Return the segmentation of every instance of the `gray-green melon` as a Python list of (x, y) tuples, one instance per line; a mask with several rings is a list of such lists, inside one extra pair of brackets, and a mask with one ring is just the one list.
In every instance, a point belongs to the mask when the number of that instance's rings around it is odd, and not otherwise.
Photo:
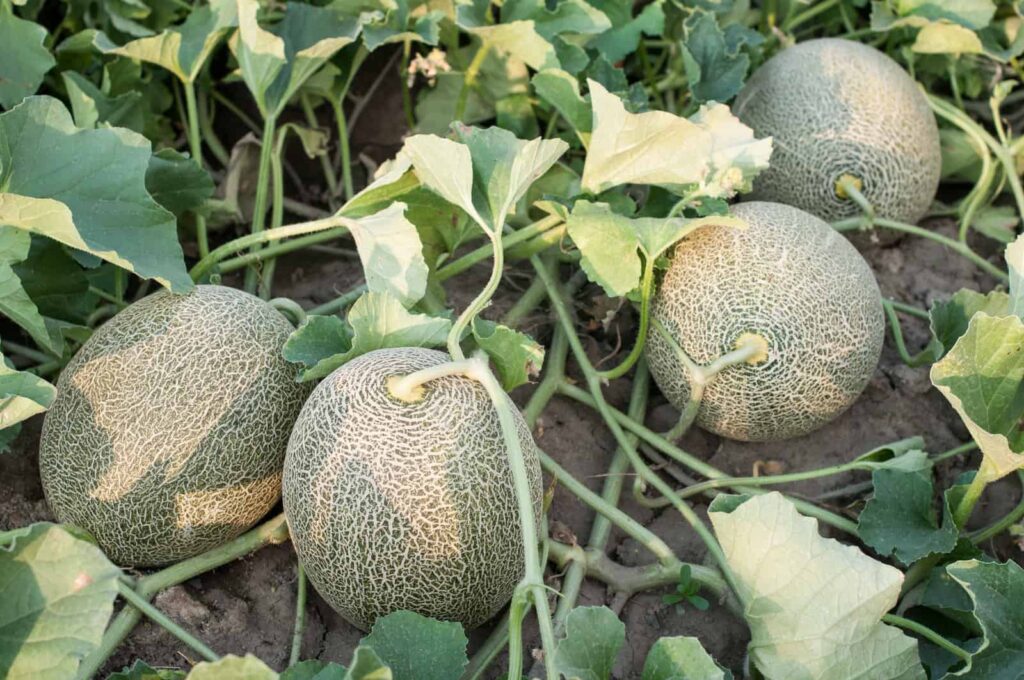
[[(677, 245), (670, 265), (653, 301), (651, 314), (693, 361), (703, 365), (734, 349), (747, 334), (759, 336), (767, 342), (767, 357), (725, 368), (706, 388), (696, 422), (703, 428), (731, 439), (751, 441), (777, 440), (804, 435), (820, 427), (849, 407), (863, 390), (876, 369), (884, 337), (884, 320), (879, 288), (867, 263), (847, 240), (819, 218), (787, 205), (765, 202), (749, 202), (733, 206), (732, 215), (746, 222), (747, 228), (711, 225), (696, 231)], [(665, 396), (681, 410), (690, 397), (689, 373), (673, 346), (653, 329), (645, 346), (651, 372)]]
[(926, 98), (912, 78), (892, 59), (872, 47), (843, 39), (817, 39), (798, 44), (777, 54), (755, 72), (735, 100), (732, 111), (760, 137), (772, 136), (774, 141), (770, 167), (755, 179), (750, 199), (779, 202), (798, 207), (830, 222), (862, 214), (859, 206), (836, 193), (836, 182), (845, 174), (861, 180), (861, 190), (881, 217), (916, 224), (926, 213), (937, 192), (941, 168), (941, 150), (937, 125)]
[(132, 304), (99, 328), (78, 352), (59, 377), (56, 398), (45, 418), (40, 448), (40, 468), (45, 496), (57, 519), (89, 530), (112, 560), (122, 565), (153, 566), (176, 562), (217, 546), (247, 530), (270, 510), (280, 496), (281, 473), (289, 432), (311, 388), (295, 382), (295, 370), (281, 357), (281, 348), (293, 327), (274, 307), (240, 290), (203, 284), (184, 296), (160, 292)]
[[(465, 377), (449, 376), (426, 383), (422, 399), (408, 404), (391, 396), (387, 380), (450, 361), (446, 353), (420, 348), (377, 350), (348, 362), (320, 383), (302, 410), (289, 442), (284, 474), (283, 501), (293, 543), (311, 582), (331, 606), (354, 625), (366, 631), (378, 617), (403, 608), (436, 618), (461, 622), (467, 629), (480, 625), (507, 604), (524, 571), (522, 536), (509, 461), (496, 412), (481, 384)], [(541, 475), (535, 443), (525, 422), (510, 400), (528, 471), (536, 518), (540, 519)]]

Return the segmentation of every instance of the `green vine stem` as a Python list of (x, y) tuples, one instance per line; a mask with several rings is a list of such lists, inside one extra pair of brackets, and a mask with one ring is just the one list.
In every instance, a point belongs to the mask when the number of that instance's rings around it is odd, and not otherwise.
[(352, 220), (340, 215), (334, 215), (326, 218), (285, 226), (270, 230), (250, 234), (233, 240), (211, 251), (209, 255), (198, 262), (190, 271), (190, 275), (194, 281), (198, 281), (212, 270), (217, 263), (229, 256), (240, 251), (265, 243), (326, 230), (351, 224)]
[(906, 365), (915, 368), (931, 363), (935, 356), (930, 345), (914, 355), (910, 355), (907, 349), (902, 331), (902, 327), (893, 304), (888, 299), (883, 299), (882, 303), (885, 314), (891, 330), (898, 354)]
[[(201, 574), (245, 556), (268, 545), (284, 543), (288, 538), (288, 529), (283, 513), (224, 545), (151, 574), (138, 579), (134, 590), (139, 597), (147, 601), (160, 591), (189, 580)], [(99, 646), (83, 660), (75, 677), (79, 680), (90, 680), (99, 670), (109, 657), (131, 632), (140, 619), (142, 613), (133, 606), (125, 606), (106, 629)]]
[[(423, 385), (442, 377), (457, 375), (479, 382), (486, 391), (498, 418), (508, 455), (523, 537), (525, 574), (514, 595), (510, 618), (512, 641), (521, 631), (522, 620), (517, 615), (524, 612), (523, 607), (528, 600), (536, 607), (544, 649), (549, 653), (545, 655), (548, 680), (557, 680), (551, 656), (554, 649), (554, 635), (543, 577), (537, 526), (534, 519), (534, 507), (523, 452), (515, 424), (510, 400), (491, 371), (484, 358), (476, 357), (469, 359), (460, 359), (419, 370), (404, 376), (397, 376), (389, 380), (388, 388), (390, 395), (409, 404), (424, 398)], [(510, 670), (509, 678), (520, 678), (521, 670), (515, 674)], [(515, 660), (510, 648), (510, 668)]]
[(479, 313), (489, 303), (501, 280), (504, 266), (504, 250), (502, 244), (501, 225), (496, 225), (496, 229), (492, 231), (485, 230), (491, 242), (493, 254), (493, 261), (491, 275), (481, 292), (474, 298), (453, 323), (447, 339), (447, 348), (451, 357), (457, 361), (465, 358), (460, 344), (463, 334)]
[(202, 137), (210, 151), (221, 165), (226, 168), (230, 161), (230, 154), (224, 147), (213, 127), (213, 116), (210, 112), (215, 104), (209, 101), (207, 94), (202, 91), (198, 95), (199, 124)]
[(163, 613), (144, 598), (139, 595), (129, 586), (122, 581), (117, 581), (118, 593), (130, 605), (172, 634), (182, 642), (194, 650), (208, 661), (217, 661), (220, 657), (201, 641), (190, 634)]
[(305, 616), (307, 593), (307, 581), (302, 565), (297, 563), (296, 571), (297, 573), (297, 586), (295, 620), (289, 656), (289, 666), (293, 666), (300, 661), (303, 634), (305, 629)]
[(254, 252), (247, 253), (224, 261), (218, 264), (217, 269), (219, 273), (224, 274), (241, 269), (255, 263), (334, 240), (348, 233), (348, 228), (341, 227), (335, 229), (312, 234), (283, 243), (277, 243)]
[(330, 103), (333, 111), (339, 136), (339, 149), (342, 174), (342, 183), (345, 201), (351, 200), (354, 195), (353, 181), (351, 167), (351, 153), (348, 135), (346, 118), (343, 101), (339, 99), (332, 99)]
[(708, 548), (708, 552), (718, 564), (731, 588), (737, 592), (732, 574), (721, 548), (704, 523), (688, 504), (677, 497), (669, 485), (648, 467), (628, 438), (601, 393), (601, 380), (574, 331), (573, 321), (559, 285), (555, 281), (552, 271), (535, 256), (531, 261), (538, 275), (544, 280), (550, 302), (569, 341), (571, 351), (584, 375), (591, 394), (606, 425), (611, 431), (618, 445), (626, 454), (635, 472), (661, 494), (673, 500), (673, 506), (691, 526)]
[(882, 227), (930, 239), (945, 246), (969, 260), (999, 280), (1004, 282), (1008, 281), (1007, 273), (981, 257), (965, 244), (958, 241), (920, 227), (882, 218), (876, 217), (869, 222), (863, 217), (854, 217), (831, 224), (833, 228), (841, 232), (869, 229), (873, 227)]
[(400, 84), (403, 108), (406, 119), (406, 123), (409, 130), (416, 130), (416, 124), (415, 114), (409, 82), (409, 67), (412, 51), (412, 41), (406, 38), (403, 42), (402, 56), (401, 61), (398, 67), (398, 76)]
[[(328, 188), (329, 196), (333, 198), (337, 196), (339, 187), (336, 174), (329, 158), (327, 154), (321, 154), (319, 158), (322, 173)], [(304, 92), (299, 97), (302, 110), (308, 126), (314, 129), (320, 128), (319, 123), (309, 94)]]
[(649, 312), (654, 285), (654, 262), (652, 258), (646, 258), (644, 265), (641, 284), (641, 300), (639, 326), (636, 339), (632, 350), (628, 356), (617, 366), (611, 369), (597, 372), (599, 377), (606, 380), (612, 380), (623, 376), (633, 367), (642, 355), (648, 330), (649, 320)]
[(586, 576), (600, 581), (608, 586), (613, 592), (629, 595), (678, 583), (680, 568), (689, 565), (692, 579), (713, 593), (717, 601), (725, 603), (736, 615), (742, 615), (735, 599), (730, 596), (729, 587), (718, 572), (705, 566), (686, 563), (677, 560), (667, 563), (658, 563), (634, 567), (626, 567), (611, 560), (603, 551), (562, 544), (554, 541), (549, 541), (549, 560), (561, 568), (581, 565), (585, 571)]
[[(585, 563), (572, 562), (566, 570), (562, 582), (562, 595), (555, 613), (556, 632), (561, 631), (570, 612), (575, 606), (587, 570)], [(629, 465), (628, 457), (622, 449), (618, 448), (613, 457), (603, 484), (600, 500), (616, 510), (624, 483), (624, 475)], [(641, 364), (634, 378), (628, 413), (630, 417), (642, 422), (646, 414), (649, 390), (649, 374)], [(602, 554), (610, 537), (612, 521), (600, 512), (594, 519), (587, 543), (588, 549)], [(667, 561), (672, 554), (671, 549), (659, 539), (656, 543), (650, 539), (657, 538), (652, 532), (646, 532), (650, 535), (640, 543), (658, 548), (655, 554), (659, 561)], [(635, 436), (629, 437), (635, 447), (637, 441)], [(570, 489), (577, 497), (582, 495), (575, 490)]]
[[(263, 231), (266, 217), (269, 177), (271, 166), (271, 158), (273, 154), (276, 125), (276, 120), (275, 116), (268, 114), (265, 119), (261, 141), (261, 147), (251, 230), (251, 235), (257, 235)], [(245, 290), (253, 294), (256, 290), (258, 275), (256, 270), (251, 267), (246, 272), (244, 283)]]
[[(671, 549), (662, 539), (617, 507), (610, 494), (606, 497), (605, 493), (598, 495), (589, 489), (545, 453), (541, 451), (541, 461), (543, 468), (563, 486), (580, 500), (598, 513), (598, 518), (616, 526), (651, 552), (660, 564), (672, 564), (678, 560)], [(620, 480), (619, 486), (621, 490), (622, 473), (616, 475)], [(607, 527), (600, 533), (607, 533)], [(609, 475), (609, 479), (614, 477)]]
[(973, 654), (955, 645), (939, 634), (931, 629), (915, 621), (893, 614), (887, 614), (882, 617), (882, 622), (892, 625), (900, 627), (915, 633), (954, 655), (964, 661), (970, 661)]
[[(550, 215), (502, 236), (502, 246), (507, 250), (516, 245), (525, 242), (562, 224), (561, 217)], [(492, 243), (486, 243), (463, 256), (439, 268), (436, 275), (441, 281), (450, 278), (491, 257), (494, 248)]]
[(1022, 490), (1021, 497), (1017, 505), (1006, 515), (989, 526), (970, 535), (971, 540), (976, 544), (981, 543), (994, 537), (1000, 534), (1014, 524), (1024, 518), (1024, 471), (1018, 470), (1017, 474), (1022, 486)]
[(990, 477), (983, 472), (985, 466), (983, 461), (981, 468), (975, 475), (953, 513), (954, 520), (958, 528), (964, 529), (976, 505), (988, 484)]
[[(274, 150), (271, 160), (271, 181), (272, 189), (270, 230), (281, 227), (283, 223), (284, 202), (284, 184), (282, 156), (289, 126), (285, 125), (277, 131), (274, 146)], [(271, 295), (276, 264), (276, 258), (268, 258), (261, 274), (259, 285), (259, 296), (265, 299), (269, 299)]]
[[(506, 611), (483, 644), (479, 647), (470, 660), (460, 679), (461, 680), (478, 680), (508, 644), (510, 632), (510, 611)], [(528, 604), (524, 615), (530, 613)]]
[[(196, 100), (196, 94), (194, 82), (190, 80), (184, 83), (188, 122), (188, 139), (192, 157), (198, 164), (200, 168), (204, 167), (202, 152), (202, 139), (200, 135), (198, 110)], [(204, 215), (197, 210), (194, 214), (198, 250), (200, 258), (205, 257), (209, 252), (209, 245), (206, 220)]]
[(453, 120), (462, 122), (467, 105), (470, 92), (475, 85), (481, 68), (492, 46), (489, 41), (484, 41), (478, 49), (464, 75), (464, 80), (458, 96), (454, 113)]
[(297, 327), (303, 324), (307, 318), (307, 314), (299, 304), (289, 298), (275, 298), (267, 302), (269, 304), (283, 314)]
[(1016, 203), (1018, 214), (1024, 218), (1024, 187), (1019, 176), (1013, 151), (1010, 147), (1001, 143), (965, 113), (959, 109), (938, 97), (925, 93), (932, 109), (937, 115), (952, 123), (970, 135), (979, 137), (989, 148), (1003, 167), (1004, 175), (1009, 184)]
[[(675, 445), (658, 434), (631, 419), (627, 415), (609, 406), (608, 411), (618, 424), (637, 435), (640, 439), (684, 466), (709, 478), (726, 478), (728, 475)], [(803, 514), (810, 516), (854, 536), (858, 536), (856, 523), (799, 498), (787, 497)], [(564, 381), (558, 387), (558, 392), (598, 411), (598, 402), (587, 392)], [(735, 492), (756, 494), (765, 492), (755, 487), (732, 487)]]

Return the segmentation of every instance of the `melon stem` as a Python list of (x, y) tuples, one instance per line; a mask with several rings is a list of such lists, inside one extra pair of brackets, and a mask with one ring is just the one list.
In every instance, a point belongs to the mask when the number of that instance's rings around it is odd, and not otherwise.
[(676, 357), (685, 368), (689, 384), (689, 398), (675, 426), (663, 435), (668, 440), (678, 440), (689, 430), (698, 415), (706, 388), (720, 372), (734, 365), (745, 363), (758, 363), (767, 359), (768, 343), (764, 337), (755, 333), (745, 333), (739, 338), (735, 349), (702, 366), (693, 361), (659, 320), (654, 320), (655, 329), (666, 343), (671, 347)]
[(486, 364), (480, 359), (472, 358), (458, 361), (447, 362), (425, 368), (403, 376), (393, 376), (389, 378), (387, 387), (390, 395), (395, 398), (406, 403), (413, 403), (421, 401), (425, 395), (424, 385), (431, 381), (450, 376), (462, 376), (482, 382), (479, 377), (481, 370), (488, 370)]
[(459, 316), (452, 326), (447, 339), (447, 346), (449, 353), (454, 360), (459, 361), (465, 359), (460, 343), (464, 332), (479, 313), (490, 301), (500, 282), (504, 264), (504, 251), (502, 245), (501, 225), (497, 225), (496, 229), (492, 231), (484, 229), (491, 242), (493, 257), (492, 272), (486, 285)]

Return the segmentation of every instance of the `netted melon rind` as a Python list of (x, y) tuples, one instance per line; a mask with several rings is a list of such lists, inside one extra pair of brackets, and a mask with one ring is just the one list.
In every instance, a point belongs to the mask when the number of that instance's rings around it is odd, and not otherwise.
[(801, 43), (777, 54), (754, 73), (734, 102), (733, 112), (760, 137), (774, 137), (770, 167), (756, 178), (749, 199), (778, 202), (795, 206), (831, 222), (861, 214), (861, 209), (851, 200), (839, 198), (834, 188), (839, 177), (848, 174), (863, 180), (862, 192), (881, 217), (916, 224), (926, 213), (936, 194), (941, 172), (941, 151), (937, 125), (926, 99), (912, 78), (894, 61), (873, 47), (841, 39), (818, 39)]
[[(884, 337), (884, 321), (879, 290), (869, 266), (850, 243), (821, 220), (795, 208), (775, 203), (753, 202), (736, 205), (731, 213), (748, 224), (746, 229), (709, 225), (677, 244), (672, 261), (652, 305), (652, 318), (660, 321), (689, 357), (703, 365), (732, 350), (742, 333), (755, 332), (768, 340), (769, 359), (756, 365), (742, 364), (726, 368), (706, 389), (697, 422), (701, 427), (732, 439), (752, 441), (776, 440), (799, 436), (815, 430), (849, 407), (868, 383), (877, 365)], [(664, 394), (680, 410), (690, 397), (687, 370), (660, 333), (652, 330), (646, 347), (651, 373)]]
[[(285, 463), (283, 499), (293, 542), (311, 582), (334, 609), (356, 626), (366, 631), (378, 617), (402, 608), (475, 628), (505, 606), (523, 575), (522, 535), (509, 462), (496, 413), (482, 385), (465, 377), (449, 376), (428, 383), (423, 400), (409, 404), (398, 401), (386, 390), (387, 379), (446, 362), (449, 355), (433, 350), (411, 348), (374, 351), (352, 360), (326, 378), (311, 395), (294, 428)], [(541, 474), (535, 444), (525, 421), (514, 411), (529, 475), (536, 514), (540, 520)]]
[(240, 290), (203, 284), (184, 297), (161, 291), (129, 306), (97, 330), (63, 371), (57, 384), (57, 397), (45, 418), (40, 446), (40, 471), (47, 502), (58, 519), (88, 529), (111, 559), (121, 565), (156, 566), (175, 562), (220, 545), (247, 530), (270, 510), (279, 497), (281, 471), (290, 428), (311, 388), (295, 382), (295, 370), (281, 357), (281, 348), (293, 328), (279, 312), (265, 302)]

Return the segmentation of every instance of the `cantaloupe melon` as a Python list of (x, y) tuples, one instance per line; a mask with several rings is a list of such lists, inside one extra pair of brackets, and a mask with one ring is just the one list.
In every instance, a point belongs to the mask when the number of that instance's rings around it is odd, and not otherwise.
[[(365, 630), (380, 616), (402, 608), (475, 628), (506, 605), (524, 572), (522, 535), (507, 451), (494, 408), (481, 384), (462, 376), (442, 377), (423, 385), (423, 398), (408, 404), (390, 395), (388, 380), (449, 361), (448, 354), (432, 350), (411, 348), (378, 350), (352, 360), (327, 377), (314, 391), (298, 418), (290, 440), (285, 465), (283, 500), (293, 543), (311, 582), (328, 603), (354, 625)], [(538, 522), (540, 516), (541, 476), (536, 447), (526, 423), (515, 410), (518, 432), (528, 470)]]
[(175, 562), (214, 547), (242, 533), (262, 517), (279, 499), (282, 464), (291, 427), (311, 387), (295, 382), (295, 370), (281, 357), (281, 348), (293, 327), (269, 304), (240, 290), (203, 284), (184, 297), (161, 291), (132, 304), (97, 330), (66, 367), (57, 384), (57, 397), (45, 418), (40, 449), (40, 468), (46, 498), (57, 519), (88, 529), (111, 558), (121, 565), (150, 566)]
[[(680, 242), (652, 304), (651, 314), (693, 361), (704, 365), (732, 350), (745, 334), (755, 334), (767, 341), (767, 359), (726, 367), (707, 387), (696, 421), (699, 426), (731, 439), (761, 441), (801, 436), (819, 427), (852, 405), (876, 369), (884, 337), (884, 318), (878, 286), (867, 263), (847, 240), (823, 221), (796, 208), (768, 202), (748, 202), (733, 207), (732, 215), (748, 223), (746, 229), (723, 226), (706, 226)], [(688, 372), (672, 345), (653, 330), (645, 347), (651, 372), (665, 396), (680, 410), (686, 405), (690, 392)]]
[(844, 174), (861, 180), (861, 191), (882, 217), (914, 224), (924, 216), (936, 194), (941, 170), (941, 151), (937, 125), (926, 99), (912, 78), (894, 61), (873, 47), (841, 39), (819, 39), (800, 43), (777, 54), (754, 73), (735, 100), (732, 111), (760, 137), (771, 136), (775, 142), (769, 168), (755, 179), (749, 199), (779, 202), (798, 207), (830, 222), (861, 214), (861, 209), (851, 200), (836, 194), (836, 183)]

